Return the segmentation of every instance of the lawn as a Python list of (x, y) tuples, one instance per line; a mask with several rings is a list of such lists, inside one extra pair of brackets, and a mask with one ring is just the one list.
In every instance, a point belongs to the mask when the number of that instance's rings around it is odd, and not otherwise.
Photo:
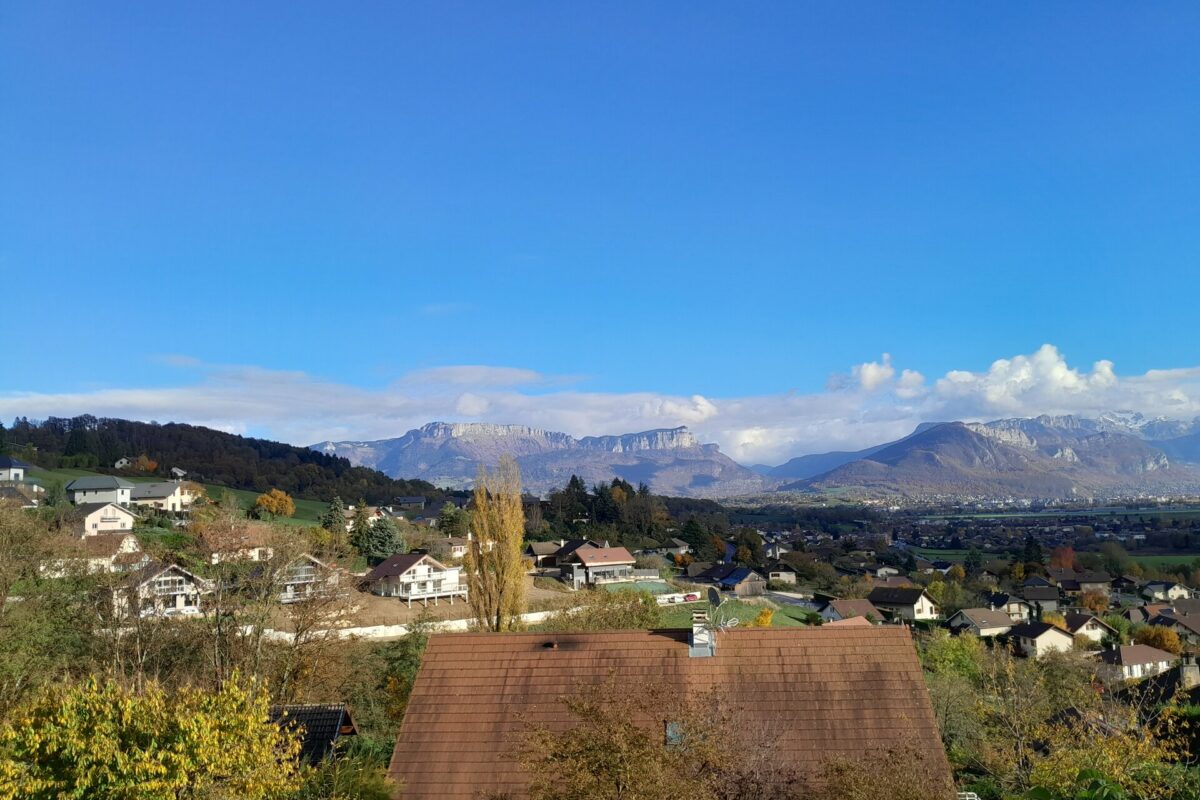
[(1171, 555), (1132, 555), (1133, 560), (1145, 566), (1160, 569), (1167, 566), (1172, 566), (1182, 564), (1190, 564), (1200, 558), (1200, 553), (1193, 554)]
[[(720, 606), (719, 619), (726, 620), (733, 618), (739, 619), (739, 625), (747, 625), (755, 619), (764, 606), (748, 603), (733, 599), (728, 599)], [(691, 628), (691, 612), (708, 608), (705, 602), (669, 606), (664, 612), (662, 626), (666, 628)], [(805, 610), (795, 606), (783, 606), (775, 610), (771, 627), (786, 627), (801, 626), (805, 624), (802, 620)]]
[[(294, 498), (297, 513), (291, 518), (277, 520), (281, 523), (302, 526), (312, 526), (317, 524), (327, 508), (327, 503), (315, 500)], [(28, 477), (35, 480), (45, 486), (56, 481), (66, 484), (77, 478), (93, 476), (101, 473), (82, 469), (60, 469), (50, 470), (34, 467), (28, 470)], [(209, 497), (216, 497), (222, 492), (231, 492), (245, 509), (253, 507), (259, 493), (247, 490), (233, 489), (217, 485), (203, 484)], [(127, 477), (132, 482), (153, 482), (166, 480), (162, 477), (149, 476), (145, 477)]]

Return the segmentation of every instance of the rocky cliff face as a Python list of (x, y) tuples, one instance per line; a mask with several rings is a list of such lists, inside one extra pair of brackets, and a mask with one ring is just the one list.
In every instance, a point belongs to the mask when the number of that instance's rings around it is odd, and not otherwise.
[(492, 468), (505, 453), (517, 459), (526, 490), (539, 494), (564, 485), (573, 473), (591, 484), (621, 478), (635, 484), (645, 482), (657, 493), (684, 496), (721, 497), (765, 491), (776, 483), (733, 462), (714, 445), (702, 445), (686, 427), (616, 435), (575, 438), (567, 434), (519, 425), (433, 422), (394, 439), (368, 442), (321, 442), (312, 448), (348, 458), (354, 464), (372, 467), (394, 476), (420, 477), (442, 487), (465, 488), (472, 485), (481, 464)]

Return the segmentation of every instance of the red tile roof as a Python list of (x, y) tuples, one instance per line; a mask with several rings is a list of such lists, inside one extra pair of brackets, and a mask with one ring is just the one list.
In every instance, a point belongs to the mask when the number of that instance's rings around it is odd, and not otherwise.
[(588, 567), (618, 564), (633, 564), (636, 560), (625, 547), (613, 547), (611, 548), (580, 548), (574, 552), (581, 563)]
[(789, 629), (738, 629), (719, 632), (715, 657), (688, 658), (688, 631), (628, 631), (568, 634), (441, 634), (431, 635), (392, 757), (390, 775), (402, 784), (405, 800), (474, 799), (479, 792), (525, 795), (526, 777), (511, 755), (515, 737), (523, 732), (521, 717), (567, 728), (573, 723), (558, 700), (584, 683), (601, 684), (610, 678), (633, 687), (649, 679), (661, 680), (695, 696), (719, 686), (747, 722), (768, 721), (777, 729), (778, 758), (801, 770), (819, 770), (823, 757), (842, 756), (859, 760), (895, 747), (912, 746), (928, 753), (949, 780), (949, 769), (913, 642), (903, 626), (856, 626)]

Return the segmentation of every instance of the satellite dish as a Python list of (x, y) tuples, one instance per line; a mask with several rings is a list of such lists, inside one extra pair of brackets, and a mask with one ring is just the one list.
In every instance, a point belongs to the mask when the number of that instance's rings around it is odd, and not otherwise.
[(709, 588), (707, 595), (709, 604), (715, 608), (719, 608), (722, 603), (722, 598), (719, 592), (716, 588)]

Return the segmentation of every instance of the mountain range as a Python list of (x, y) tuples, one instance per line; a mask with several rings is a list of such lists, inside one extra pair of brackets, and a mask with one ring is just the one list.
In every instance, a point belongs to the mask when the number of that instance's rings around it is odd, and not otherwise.
[(609, 436), (577, 437), (520, 425), (434, 422), (393, 439), (318, 443), (311, 448), (396, 477), (419, 478), (440, 486), (464, 489), (472, 484), (480, 464), (492, 466), (507, 452), (520, 464), (526, 490), (540, 494), (565, 484), (573, 473), (591, 484), (619, 477), (634, 483), (646, 483), (657, 493), (685, 496), (728, 497), (779, 491), (819, 492), (852, 489), (872, 494), (1054, 498), (1083, 498), (1146, 493), (1191, 493), (1200, 488), (1200, 418), (1191, 422), (1149, 418), (1123, 411), (1097, 417), (1055, 416), (976, 422), (923, 423), (905, 438), (857, 451), (840, 451), (800, 456), (778, 466), (743, 467), (683, 427)]
[(480, 465), (494, 466), (502, 454), (513, 455), (521, 469), (524, 489), (539, 494), (564, 486), (572, 475), (577, 475), (590, 485), (619, 477), (634, 484), (645, 483), (658, 493), (680, 496), (724, 497), (759, 493), (771, 489), (774, 483), (722, 454), (716, 444), (702, 444), (684, 427), (610, 436), (573, 437), (567, 434), (518, 425), (433, 422), (393, 439), (351, 442), (322, 442), (311, 446), (315, 450), (349, 459), (354, 464), (371, 467), (390, 475), (420, 476), (440, 487), (461, 488), (472, 486)]

